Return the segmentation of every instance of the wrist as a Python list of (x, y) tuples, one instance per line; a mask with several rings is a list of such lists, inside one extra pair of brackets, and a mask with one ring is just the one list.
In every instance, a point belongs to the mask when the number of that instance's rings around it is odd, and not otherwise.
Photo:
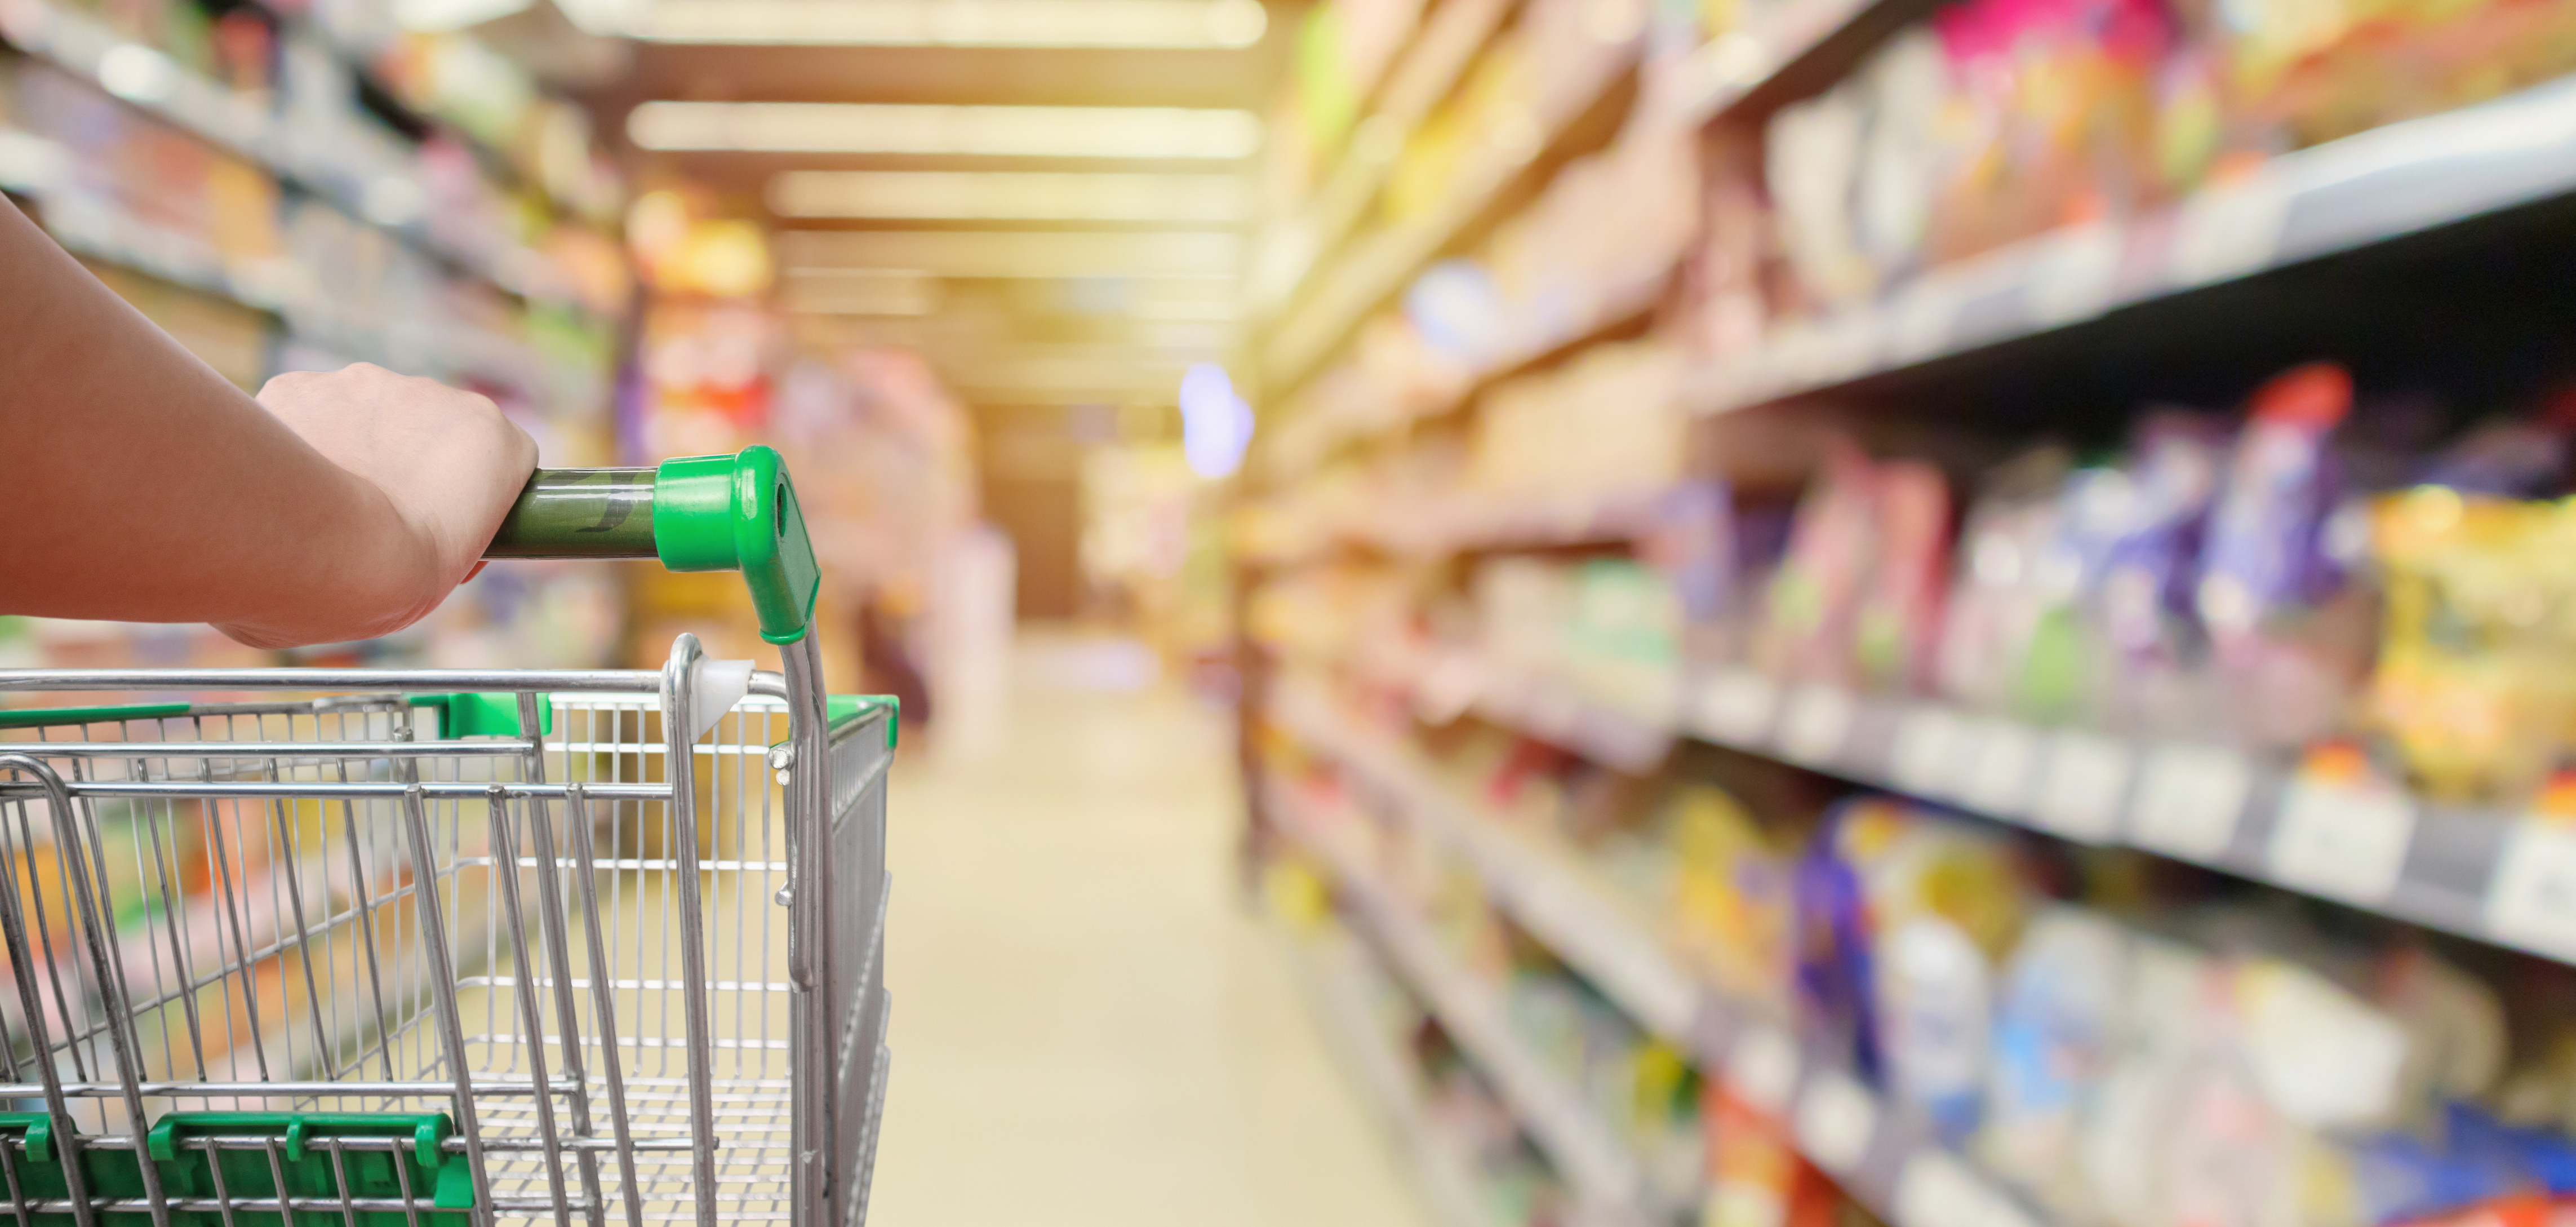
[(317, 517), (288, 572), (273, 577), (244, 616), (218, 624), (219, 631), (249, 646), (271, 649), (375, 638), (402, 629), (427, 616), (445, 596), (439, 551), (431, 538), (408, 520), (373, 482), (339, 469), (340, 496), (327, 501), (341, 513)]

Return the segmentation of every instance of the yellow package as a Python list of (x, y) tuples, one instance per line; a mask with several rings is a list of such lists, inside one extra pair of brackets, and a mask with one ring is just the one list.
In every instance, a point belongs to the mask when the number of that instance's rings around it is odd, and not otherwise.
[(2576, 721), (2576, 502), (2524, 502), (2463, 496), (2447, 488), (2425, 487), (2384, 499), (2374, 508), (2372, 534), (2387, 601), (2370, 713), (2418, 787), (2444, 800), (2515, 800), (2531, 794), (2555, 766)]
[(1668, 917), (1673, 942), (1684, 958), (1729, 992), (1757, 1000), (1786, 1004), (1791, 979), (1793, 898), (1786, 859), (1771, 845), (1754, 817), (1733, 796), (1715, 787), (1691, 786), (1677, 792), (1665, 836), (1673, 862)]

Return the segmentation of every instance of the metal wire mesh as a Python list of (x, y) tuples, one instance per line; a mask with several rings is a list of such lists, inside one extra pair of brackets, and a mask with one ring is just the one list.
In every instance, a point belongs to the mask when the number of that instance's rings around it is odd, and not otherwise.
[[(432, 1157), (470, 1163), (476, 1220), (623, 1222), (795, 1219), (798, 1010), (815, 1008), (791, 980), (791, 856), (788, 701), (753, 696), (678, 749), (662, 693), (538, 693), (534, 686), (505, 694), (545, 736), (442, 740), (429, 711), (390, 695), (184, 706), (0, 730), (0, 928), (8, 929), (11, 985), (0, 996), (0, 1107), (45, 1113), (59, 1142), (119, 1159), (151, 1186), (142, 1131), (197, 1112), (451, 1114), (455, 1129)], [(0, 1176), (22, 1227), (31, 1213), (69, 1214), (85, 1227), (97, 1211), (213, 1212), (223, 1227), (272, 1227), (289, 1207), (302, 1227), (429, 1227), (462, 1220), (390, 1137), (272, 1136), (238, 1124), (185, 1130), (174, 1153), (203, 1155), (194, 1181), (259, 1187), (98, 1189), (43, 1196), (45, 1139), (0, 1113)], [(369, 1172), (400, 1183), (357, 1196)]]

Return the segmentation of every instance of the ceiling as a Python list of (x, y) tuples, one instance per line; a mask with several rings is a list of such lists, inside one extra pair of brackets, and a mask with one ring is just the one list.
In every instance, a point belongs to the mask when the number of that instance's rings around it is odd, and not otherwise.
[[(646, 150), (628, 140), (627, 114), (644, 101), (914, 104), (949, 107), (1155, 107), (1267, 112), (1287, 60), (1295, 13), (1273, 8), (1261, 40), (1246, 48), (1189, 50), (773, 46), (636, 42), (626, 71), (587, 94), (597, 119), (644, 183), (683, 179), (715, 192), (728, 208), (765, 220), (775, 235), (783, 301), (805, 338), (901, 344), (920, 348), (953, 389), (978, 406), (1172, 403), (1181, 370), (1193, 360), (1222, 360), (1234, 340), (1230, 314), (1249, 233), (1251, 157), (1219, 160)], [(1129, 173), (1231, 176), (1243, 188), (1232, 220), (1210, 221), (1208, 207), (1180, 210), (1199, 221), (1080, 220), (978, 216), (781, 217), (768, 207), (772, 179), (795, 170)], [(867, 4), (872, 0), (803, 0), (819, 4)]]

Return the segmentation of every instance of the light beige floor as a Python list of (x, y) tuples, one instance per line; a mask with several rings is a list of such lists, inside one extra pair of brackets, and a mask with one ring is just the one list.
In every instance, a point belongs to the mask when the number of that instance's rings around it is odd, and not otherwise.
[(1423, 1216), (1386, 1139), (1321, 1041), (1278, 950), (1235, 888), (1232, 865), (1237, 811), (1228, 728), (1218, 713), (1165, 686), (1104, 690), (1131, 675), (1111, 649), (1053, 638), (1024, 644), (1016, 655), (1010, 719), (994, 753), (959, 762), (914, 755), (896, 768), (889, 821), (894, 889), (888, 946), (895, 1057), (869, 1220), (880, 1227), (1161, 1227), (1167, 1225), (1417, 1227)]

